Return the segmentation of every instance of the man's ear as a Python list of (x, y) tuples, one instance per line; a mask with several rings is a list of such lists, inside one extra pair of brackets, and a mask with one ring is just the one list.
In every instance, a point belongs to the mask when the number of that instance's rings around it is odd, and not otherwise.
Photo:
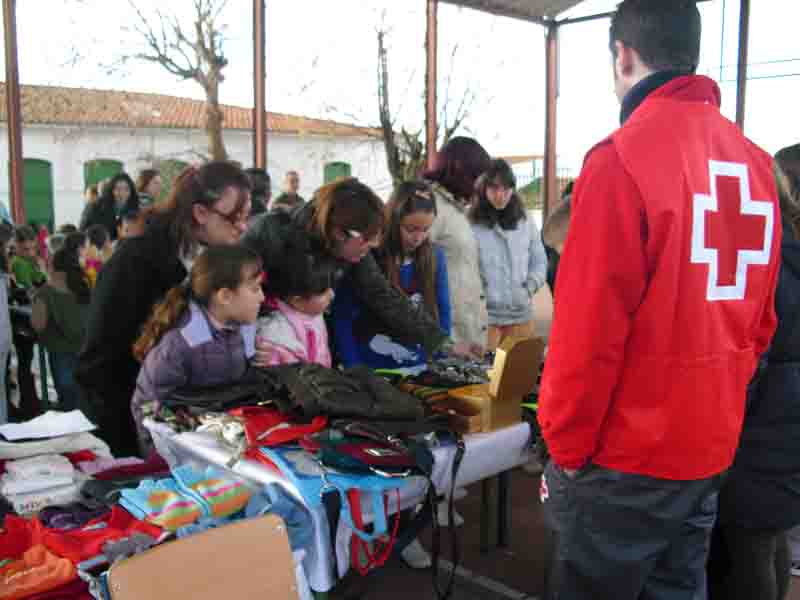
[(634, 56), (635, 51), (620, 41), (615, 41), (614, 44), (615, 48), (614, 59), (615, 69), (617, 73), (618, 77), (628, 77), (632, 76), (635, 67), (636, 57)]
[(207, 208), (201, 204), (194, 204), (192, 207), (192, 212), (193, 218), (195, 223), (199, 225), (206, 225), (209, 219), (209, 212)]

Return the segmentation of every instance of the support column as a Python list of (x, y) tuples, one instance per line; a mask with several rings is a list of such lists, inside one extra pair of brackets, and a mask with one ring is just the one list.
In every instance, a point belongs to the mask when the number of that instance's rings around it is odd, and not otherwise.
[(23, 224), (27, 221), (24, 200), (23, 174), (22, 125), (18, 64), (16, 16), (16, 0), (3, 0), (3, 9), (5, 44), (6, 81), (5, 86), (8, 135), (9, 159), (9, 188), (11, 196), (10, 209), (14, 223)]
[(425, 87), (426, 103), (426, 148), (427, 166), (431, 167), (436, 151), (437, 133), (437, 18), (438, 0), (426, 0), (427, 6), (426, 62), (426, 83)]
[(750, 7), (750, 0), (741, 0), (740, 5), (739, 35), (738, 46), (737, 77), (736, 114), (736, 122), (740, 129), (744, 130), (746, 99), (747, 75), (747, 70), (749, 43)]
[(559, 193), (556, 167), (557, 155), (556, 147), (557, 139), (556, 133), (557, 115), (559, 45), (558, 40), (558, 24), (551, 23), (547, 26), (546, 45), (546, 116), (544, 170), (543, 186), (543, 214), (545, 218), (557, 203)]
[(253, 72), (254, 82), (253, 137), (253, 165), (258, 168), (267, 169), (267, 121), (265, 97), (265, 79), (266, 75), (265, 58), (266, 45), (265, 40), (265, 0), (253, 0), (253, 41), (254, 55)]

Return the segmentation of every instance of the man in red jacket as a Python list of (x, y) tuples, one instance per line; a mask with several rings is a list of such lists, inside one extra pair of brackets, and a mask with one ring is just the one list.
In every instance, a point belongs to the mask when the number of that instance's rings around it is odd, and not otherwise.
[(694, 0), (623, 0), (612, 19), (610, 34), (616, 92), (622, 104), (621, 128), (589, 152), (574, 190), (570, 228), (559, 270), (554, 322), (541, 390), (539, 422), (552, 459), (542, 479), (541, 496), (548, 522), (561, 538), (554, 575), (564, 600), (693, 599), (703, 586), (706, 543), (716, 513), (716, 479), (732, 463), (743, 418), (746, 387), (775, 329), (774, 292), (779, 261), (780, 217), (770, 158), (719, 113), (720, 91), (712, 80), (694, 74), (699, 60), (701, 20)]

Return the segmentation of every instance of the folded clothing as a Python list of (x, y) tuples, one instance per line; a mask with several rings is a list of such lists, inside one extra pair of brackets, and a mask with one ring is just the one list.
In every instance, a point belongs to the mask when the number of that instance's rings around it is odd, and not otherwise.
[(110, 508), (102, 503), (86, 500), (62, 506), (55, 506), (47, 507), (38, 513), (38, 517), (42, 524), (48, 529), (67, 530), (76, 529), (82, 527), (92, 520), (105, 516), (110, 512)]
[(188, 465), (183, 465), (173, 469), (173, 475), (183, 491), (187, 493), (199, 502), (206, 516), (217, 518), (224, 518), (243, 510), (247, 505), (252, 494), (250, 490), (242, 481), (230, 478), (222, 470), (209, 466), (204, 472), (196, 471)]
[(9, 473), (0, 476), (0, 494), (13, 500), (13, 495), (27, 494), (35, 492), (41, 492), (56, 488), (70, 485), (74, 483), (73, 475), (61, 476), (63, 475), (40, 475), (16, 476)]
[(25, 477), (38, 477), (42, 476), (63, 477), (73, 477), (75, 469), (69, 459), (64, 456), (56, 454), (47, 454), (33, 457), (9, 461), (5, 466), (7, 474), (16, 478)]
[(124, 467), (128, 467), (146, 464), (144, 460), (136, 457), (120, 458), (121, 459), (107, 458), (102, 458), (86, 462), (82, 462), (77, 465), (80, 471), (88, 475), (94, 475), (97, 473), (106, 472)]
[(106, 443), (91, 433), (78, 433), (40, 441), (22, 442), (8, 442), (0, 441), (0, 459), (4, 460), (25, 458), (45, 454), (64, 454), (87, 450), (92, 452), (97, 456), (111, 457), (110, 449)]
[(77, 573), (74, 565), (68, 560), (55, 555), (42, 545), (34, 545), (25, 552), (21, 558), (8, 564), (0, 570), (0, 598), (7, 600), (20, 600), (35, 594), (52, 590), (77, 578)]
[(120, 504), (138, 518), (151, 522), (166, 530), (173, 531), (194, 523), (203, 517), (220, 518), (228, 517), (244, 509), (251, 498), (251, 491), (243, 482), (226, 476), (224, 471), (211, 467), (203, 471), (194, 470), (190, 465), (184, 465), (173, 470), (174, 477), (157, 481), (147, 480), (141, 482), (137, 488), (124, 490), (120, 494)]
[(22, 515), (28, 515), (39, 511), (48, 506), (56, 506), (69, 504), (80, 499), (80, 489), (79, 485), (75, 483), (71, 484), (30, 493), (10, 495), (7, 498), (12, 505), (16, 513)]
[(107, 542), (130, 537), (138, 532), (156, 540), (163, 534), (161, 529), (151, 523), (141, 521), (119, 506), (114, 506), (108, 515), (90, 521), (81, 528), (65, 531), (44, 529), (43, 538), (44, 545), (53, 552), (70, 560), (75, 564), (83, 562), (103, 553), (103, 547)]
[[(66, 452), (59, 455), (65, 457), (74, 467), (80, 463), (98, 460), (98, 456), (91, 450), (81, 450), (74, 452)], [(10, 463), (12, 460), (4, 459), (0, 459), (0, 474), (6, 473), (6, 465)]]
[(173, 479), (164, 479), (159, 481), (147, 480), (142, 481), (137, 488), (121, 490), (119, 504), (139, 519), (152, 523), (163, 529), (170, 531), (175, 531), (179, 528), (195, 522), (204, 515), (203, 509), (196, 499), (186, 496)]

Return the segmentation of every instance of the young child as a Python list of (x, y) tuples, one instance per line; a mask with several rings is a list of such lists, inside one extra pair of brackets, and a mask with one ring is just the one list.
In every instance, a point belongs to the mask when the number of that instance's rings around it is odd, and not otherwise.
[(272, 311), (259, 319), (258, 334), (259, 340), (271, 351), (269, 361), (270, 365), (289, 364), (299, 362), (316, 363), (330, 368), (332, 363), (324, 314), (331, 302), (338, 267), (335, 260), (327, 255), (312, 251), (310, 242), (302, 233), (287, 240), (284, 252), (285, 260), (281, 265), (267, 273), (265, 288)]
[(510, 336), (533, 337), (534, 333), (532, 305), (533, 296), (546, 281), (547, 260), (540, 235), (533, 221), (527, 214), (520, 198), (516, 191), (516, 178), (508, 163), (501, 159), (491, 161), (490, 168), (477, 181), (477, 198), (470, 215), (479, 249), (479, 263), (489, 317), (488, 345), (490, 350), (495, 350), (505, 338)]
[(90, 287), (79, 261), (79, 247), (85, 238), (82, 233), (68, 235), (61, 248), (56, 251), (48, 262), (49, 282), (40, 288), (34, 300), (31, 321), (33, 327), (39, 334), (38, 338), (47, 350), (54, 383), (57, 391), (60, 410), (68, 411), (78, 408), (86, 412), (87, 407), (81, 400), (81, 392), (73, 376), (78, 354), (83, 342), (90, 295)]
[(134, 354), (142, 363), (131, 405), (144, 456), (150, 452), (152, 441), (142, 422), (145, 417), (154, 414), (165, 399), (177, 388), (222, 385), (235, 382), (243, 376), (255, 351), (256, 320), (264, 297), (261, 286), (262, 270), (260, 258), (244, 246), (210, 246), (195, 259), (188, 284), (173, 288), (155, 308), (134, 348)]
[[(374, 252), (376, 261), (390, 282), (409, 297), (411, 301), (438, 321), (439, 325), (449, 336), (451, 327), (451, 309), (446, 258), (443, 250), (431, 243), (427, 237), (436, 217), (436, 203), (427, 184), (420, 182), (406, 182), (399, 186), (386, 206), (385, 228), (382, 246)], [(373, 368), (397, 369), (401, 368), (410, 369), (421, 368), (429, 361), (421, 345), (409, 346), (391, 338), (386, 332), (386, 325), (357, 300), (353, 290), (345, 285), (337, 293), (333, 309), (335, 339), (338, 356), (344, 366), (363, 364)]]
[(95, 287), (97, 277), (102, 266), (110, 257), (113, 251), (113, 247), (109, 232), (102, 224), (97, 224), (89, 227), (86, 231), (88, 242), (84, 255), (83, 260), (84, 269), (88, 278), (91, 288)]
[(18, 286), (27, 290), (43, 284), (47, 278), (42, 268), (37, 233), (29, 226), (20, 226), (15, 230), (16, 253), (11, 262), (11, 271)]

